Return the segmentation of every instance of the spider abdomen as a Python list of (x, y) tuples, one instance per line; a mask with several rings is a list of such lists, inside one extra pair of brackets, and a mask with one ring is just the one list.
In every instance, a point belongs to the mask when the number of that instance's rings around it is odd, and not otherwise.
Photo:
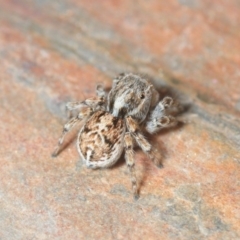
[(120, 118), (115, 117), (108, 112), (104, 111), (97, 111), (89, 118), (81, 130), (78, 137), (77, 146), (79, 153), (83, 160), (89, 168), (102, 168), (111, 166), (115, 164), (120, 157), (122, 153), (124, 145), (123, 140), (125, 132), (125, 126), (124, 121)]

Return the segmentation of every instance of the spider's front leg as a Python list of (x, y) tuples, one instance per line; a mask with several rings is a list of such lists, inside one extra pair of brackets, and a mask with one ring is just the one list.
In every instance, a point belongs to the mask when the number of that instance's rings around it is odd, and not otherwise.
[(140, 128), (137, 122), (130, 116), (129, 115), (126, 119), (126, 123), (128, 131), (130, 132), (131, 136), (133, 136), (137, 143), (144, 152), (157, 166), (161, 168), (162, 166), (162, 158), (160, 152), (155, 148), (153, 148), (151, 144), (145, 139), (144, 135), (140, 132)]
[(80, 109), (84, 106), (87, 106), (93, 109), (94, 110), (105, 110), (106, 106), (106, 98), (107, 94), (104, 88), (100, 83), (96, 88), (96, 93), (97, 97), (90, 98), (83, 101), (70, 102), (66, 104), (66, 109), (68, 116), (69, 120), (71, 117), (72, 119), (73, 111)]
[(85, 118), (89, 117), (92, 113), (92, 109), (89, 107), (85, 107), (87, 106), (83, 107), (82, 108), (77, 116), (72, 118), (64, 125), (63, 129), (62, 134), (58, 141), (58, 144), (55, 149), (53, 153), (52, 152), (52, 157), (56, 157), (58, 154), (65, 137), (68, 132), (73, 129), (74, 126), (79, 122)]
[(163, 128), (172, 127), (176, 125), (178, 123), (177, 122), (176, 118), (168, 114), (175, 106), (176, 105), (171, 97), (166, 97), (161, 101), (160, 101), (153, 111), (150, 114), (148, 118), (145, 126), (147, 131), (152, 134), (158, 131)]
[[(106, 106), (106, 93), (102, 85), (97, 85), (96, 89), (96, 93), (97, 97), (87, 99), (84, 101), (70, 102), (66, 104), (66, 108), (68, 112), (68, 117), (71, 119), (64, 125), (62, 134), (58, 141), (58, 145), (57, 146), (52, 154), (52, 157), (56, 157), (58, 154), (61, 146), (64, 140), (66, 134), (75, 126), (77, 122), (79, 122), (85, 118), (88, 118), (94, 111), (99, 110), (105, 110)], [(80, 111), (76, 117), (72, 117), (72, 112), (76, 110)]]
[(137, 178), (136, 180), (135, 167), (134, 155), (133, 148), (133, 140), (131, 135), (129, 134), (131, 133), (126, 133), (125, 137), (124, 138), (125, 156), (126, 163), (130, 172), (131, 176), (132, 187), (135, 200), (136, 200), (139, 198), (138, 191)]

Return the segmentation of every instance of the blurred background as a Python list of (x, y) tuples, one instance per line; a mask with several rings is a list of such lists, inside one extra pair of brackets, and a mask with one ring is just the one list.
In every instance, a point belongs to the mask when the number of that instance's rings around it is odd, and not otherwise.
[[(102, 1), (86, 0), (0, 0), (0, 209), (0, 239), (186, 239), (240, 239), (240, 173), (240, 119), (240, 0), (234, 0), (148, 0), (129, 1), (106, 0)], [(181, 104), (188, 107), (183, 115), (186, 123), (182, 127), (160, 133), (152, 139), (163, 153), (164, 169), (157, 169), (141, 151), (136, 151), (136, 166), (138, 178), (140, 182), (140, 198), (137, 202), (132, 199), (131, 182), (123, 158), (115, 168), (94, 171), (88, 169), (83, 165), (75, 147), (74, 138), (78, 129), (67, 138), (64, 151), (55, 159), (50, 158), (66, 119), (64, 108), (68, 101), (82, 100), (95, 94), (95, 85), (100, 82), (110, 90), (113, 78), (121, 72), (130, 72), (142, 74), (151, 80), (160, 92), (173, 94)]]

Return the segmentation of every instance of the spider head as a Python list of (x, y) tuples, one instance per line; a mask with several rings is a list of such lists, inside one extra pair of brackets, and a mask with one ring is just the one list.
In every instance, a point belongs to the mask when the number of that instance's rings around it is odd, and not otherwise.
[(115, 79), (113, 86), (109, 94), (108, 99), (108, 110), (116, 117), (122, 117), (131, 116), (139, 122), (142, 122), (146, 117), (152, 103), (153, 97), (153, 93), (155, 90), (153, 86), (148, 82), (144, 79), (136, 75), (131, 74), (127, 74), (120, 78)]

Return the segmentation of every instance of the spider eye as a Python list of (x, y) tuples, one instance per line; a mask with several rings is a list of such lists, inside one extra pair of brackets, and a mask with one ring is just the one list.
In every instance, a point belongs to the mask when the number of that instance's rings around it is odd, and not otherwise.
[(141, 99), (144, 99), (145, 98), (145, 94), (143, 92), (140, 96)]

